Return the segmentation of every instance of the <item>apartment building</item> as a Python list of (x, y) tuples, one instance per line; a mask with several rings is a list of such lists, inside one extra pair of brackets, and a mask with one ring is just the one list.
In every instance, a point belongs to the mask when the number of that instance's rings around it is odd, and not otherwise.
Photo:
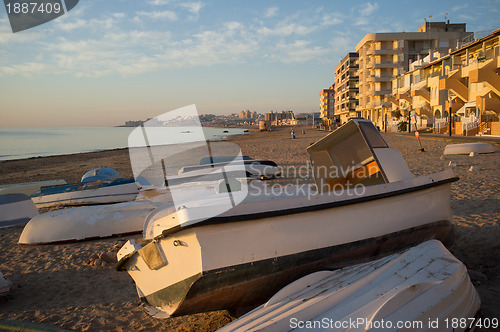
[(358, 63), (359, 67), (357, 73), (359, 77), (359, 104), (357, 109), (362, 117), (369, 119), (382, 128), (384, 124), (382, 108), (391, 105), (384, 101), (385, 95), (392, 95), (392, 79), (409, 71), (409, 63), (418, 60), (436, 52), (445, 53), (457, 47), (457, 43), (469, 35), (466, 31), (466, 23), (454, 24), (447, 22), (426, 22), (418, 28), (418, 32), (378, 33), (369, 33), (357, 44), (356, 49), (359, 55)]
[(356, 75), (359, 68), (358, 63), (358, 53), (350, 52), (342, 59), (335, 69), (335, 96), (334, 94), (335, 103), (334, 107), (335, 109), (334, 113), (339, 116), (341, 124), (346, 123), (350, 117), (351, 118), (360, 116), (359, 112), (355, 111), (358, 105), (359, 81), (359, 77)]
[(320, 95), (320, 118), (322, 118), (323, 124), (329, 126), (333, 124), (334, 112), (335, 102), (334, 98), (335, 88), (335, 84), (326, 89), (321, 90)]
[(393, 113), (398, 110), (406, 115), (413, 110), (419, 119), (417, 125), (434, 128), (435, 132), (444, 133), (449, 131), (449, 116), (450, 110), (452, 115), (452, 133), (471, 136), (476, 135), (500, 135), (500, 28), (488, 33), (472, 34), (458, 42), (458, 49), (443, 55), (434, 53), (411, 64), (410, 71), (392, 80), (392, 94), (384, 100), (392, 104), (387, 110)]

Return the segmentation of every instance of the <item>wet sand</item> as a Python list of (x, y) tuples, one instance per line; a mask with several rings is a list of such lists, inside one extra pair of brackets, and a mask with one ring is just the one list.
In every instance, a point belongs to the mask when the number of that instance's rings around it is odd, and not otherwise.
[[(198, 314), (161, 320), (151, 318), (142, 311), (133, 280), (124, 272), (115, 271), (113, 262), (105, 262), (115, 253), (126, 238), (114, 238), (61, 245), (23, 246), (16, 245), (23, 226), (0, 229), (0, 271), (14, 283), (10, 296), (0, 298), (0, 320), (15, 320), (41, 323), (62, 328), (86, 331), (150, 331), (213, 331), (234, 319), (225, 311)], [(392, 134), (383, 134), (390, 147), (400, 150), (414, 175), (422, 175), (446, 169), (451, 160), (457, 164), (452, 168), (461, 180), (452, 185), (452, 209), (457, 228), (456, 242), (451, 248), (452, 253), (466, 264), (470, 275), (481, 297), (484, 317), (500, 318), (500, 239), (500, 145), (495, 143), (495, 153), (473, 157), (465, 156), (441, 156), (445, 146), (454, 143), (463, 143), (463, 140), (451, 140), (447, 138), (423, 137), (422, 144), (426, 151), (421, 153), (415, 136)], [(0, 162), (0, 185), (14, 183), (59, 179), (75, 183), (88, 170), (104, 166), (116, 168), (124, 178), (132, 175), (127, 148), (118, 150)], [(290, 139), (290, 128), (284, 128), (279, 130), (230, 137), (230, 141), (239, 144), (243, 153), (257, 159), (270, 159), (286, 169), (300, 169), (304, 174), (307, 158), (306, 147), (327, 133), (307, 128), (302, 135), (302, 128), (295, 128), (296, 139)], [(311, 181), (310, 176), (302, 181)]]

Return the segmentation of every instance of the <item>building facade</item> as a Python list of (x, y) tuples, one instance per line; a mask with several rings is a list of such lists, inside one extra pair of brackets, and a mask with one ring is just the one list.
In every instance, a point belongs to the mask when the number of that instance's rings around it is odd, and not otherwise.
[(322, 118), (323, 124), (332, 126), (335, 112), (335, 84), (334, 84), (327, 89), (321, 90), (320, 95), (320, 117)]
[(335, 69), (335, 77), (334, 114), (339, 116), (341, 125), (347, 122), (349, 118), (359, 117), (360, 115), (356, 110), (358, 106), (359, 82), (359, 77), (356, 75), (359, 68), (358, 63), (358, 53), (350, 52), (342, 59)]
[(384, 100), (392, 103), (388, 110), (391, 114), (398, 111), (405, 115), (412, 111), (419, 117), (418, 125), (433, 128), (435, 132), (444, 133), (449, 133), (449, 115), (452, 114), (452, 134), (469, 135), (500, 135), (500, 28), (484, 36), (475, 34), (467, 37), (458, 43), (458, 48), (442, 56), (435, 53), (413, 64), (408, 72), (392, 80), (392, 94)]
[(392, 95), (392, 80), (398, 76), (403, 74), (409, 70), (409, 63), (426, 57), (429, 53), (434, 54), (434, 52), (445, 53), (457, 47), (457, 43), (468, 36), (465, 24), (451, 24), (447, 22), (426, 22), (418, 28), (418, 32), (380, 33), (369, 33), (357, 44), (356, 49), (359, 55), (358, 63), (359, 67), (357, 73), (359, 77), (359, 104), (357, 109), (362, 117), (369, 119), (382, 128), (384, 125), (383, 108), (391, 105), (385, 101), (385, 95)]

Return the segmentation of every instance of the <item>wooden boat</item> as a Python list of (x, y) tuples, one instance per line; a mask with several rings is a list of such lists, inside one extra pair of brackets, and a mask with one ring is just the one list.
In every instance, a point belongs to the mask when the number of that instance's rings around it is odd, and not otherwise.
[(96, 181), (42, 187), (39, 192), (32, 196), (32, 199), (38, 208), (58, 206), (85, 205), (115, 203), (120, 202), (133, 201), (139, 192), (139, 188), (134, 179), (125, 179), (120, 178), (116, 179)]
[(24, 194), (7, 194), (5, 195), (0, 195), (0, 228), (8, 227), (26, 223), (33, 217), (39, 214), (38, 210), (33, 202), (30, 197)]
[(0, 272), (0, 295), (5, 295), (9, 293), (12, 285), (11, 281), (8, 279)]
[(453, 144), (447, 145), (444, 150), (444, 155), (468, 154), (473, 153), (481, 154), (488, 153), (494, 153), (494, 146), (490, 143), (484, 143), (474, 142), (476, 143), (471, 143)]
[(29, 196), (34, 194), (39, 191), (42, 186), (48, 186), (55, 185), (66, 184), (65, 180), (59, 179), (61, 180), (52, 180), (35, 182), (23, 183), (4, 185), (0, 186), (0, 195), (10, 194), (17, 193), (24, 194)]
[(466, 322), (469, 328), (480, 308), (480, 299), (468, 276), (466, 267), (445, 248), (439, 241), (430, 240), (408, 250), (373, 261), (334, 271), (320, 271), (306, 276), (285, 287), (273, 296), (269, 301), (220, 329), (219, 332), (240, 331), (286, 331), (304, 328), (313, 328), (337, 331), (363, 331), (398, 330), (398, 324), (403, 324), (409, 330), (465, 331), (464, 325), (452, 327), (452, 320)]
[(62, 243), (125, 235), (136, 234), (142, 232), (145, 219), (152, 211), (162, 204), (154, 203), (144, 200), (145, 201), (119, 203), (94, 206), (84, 206), (46, 212), (39, 215), (31, 219), (24, 228), (19, 240), (18, 244), (33, 245), (55, 243)]
[(453, 242), (454, 234), (450, 202), (450, 184), (458, 179), (448, 170), (414, 178), (399, 152), (389, 148), (372, 123), (356, 118), (306, 149), (311, 158), (317, 191), (307, 186), (288, 187), (279, 193), (253, 189), (220, 193), (218, 197), (186, 201), (164, 209), (158, 209), (148, 217), (144, 226), (144, 237), (152, 241), (143, 247), (130, 239), (118, 253), (118, 268), (127, 270), (136, 283), (138, 293), (148, 313), (158, 318), (222, 309), (245, 311), (263, 303), (284, 286), (308, 274), (325, 269), (336, 269), (392, 253), (434, 238), (449, 244)]

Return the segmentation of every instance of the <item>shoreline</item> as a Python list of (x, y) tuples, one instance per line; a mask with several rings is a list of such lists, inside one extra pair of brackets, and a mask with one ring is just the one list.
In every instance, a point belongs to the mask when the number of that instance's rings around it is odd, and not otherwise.
[[(0, 297), (0, 320), (19, 320), (84, 331), (107, 330), (153, 330), (214, 331), (234, 319), (225, 311), (211, 312), (159, 320), (150, 317), (140, 309), (134, 282), (127, 273), (114, 270), (114, 263), (94, 264), (91, 258), (104, 252), (115, 254), (123, 240), (141, 236), (119, 237), (57, 245), (31, 246), (18, 246), (17, 242), (23, 226), (0, 229), (0, 249), (3, 254), (0, 271), (14, 283), (10, 298)], [(427, 152), (419, 152), (418, 140), (412, 135), (399, 135), (395, 133), (382, 133), (390, 147), (400, 151), (415, 176), (436, 172), (448, 168), (450, 160), (457, 164), (453, 169), (460, 180), (452, 184), (452, 210), (457, 233), (456, 240), (450, 251), (467, 266), (471, 278), (481, 297), (484, 317), (500, 318), (500, 309), (497, 304), (500, 297), (500, 210), (500, 177), (498, 173), (500, 162), (500, 145), (495, 143), (495, 153), (472, 157), (461, 155), (441, 157), (444, 147), (453, 142), (464, 142), (460, 140), (425, 139), (422, 144)], [(77, 180), (88, 170), (104, 166), (116, 168), (122, 176), (132, 175), (127, 148), (85, 153), (4, 161), (0, 162), (0, 184), (58, 179)], [(283, 127), (269, 132), (250, 132), (243, 135), (231, 135), (225, 140), (238, 144), (243, 154), (256, 159), (270, 159), (283, 167), (304, 165), (308, 159), (305, 148), (329, 133), (305, 127), (305, 134), (295, 129), (296, 139), (290, 139), (290, 127)]]

